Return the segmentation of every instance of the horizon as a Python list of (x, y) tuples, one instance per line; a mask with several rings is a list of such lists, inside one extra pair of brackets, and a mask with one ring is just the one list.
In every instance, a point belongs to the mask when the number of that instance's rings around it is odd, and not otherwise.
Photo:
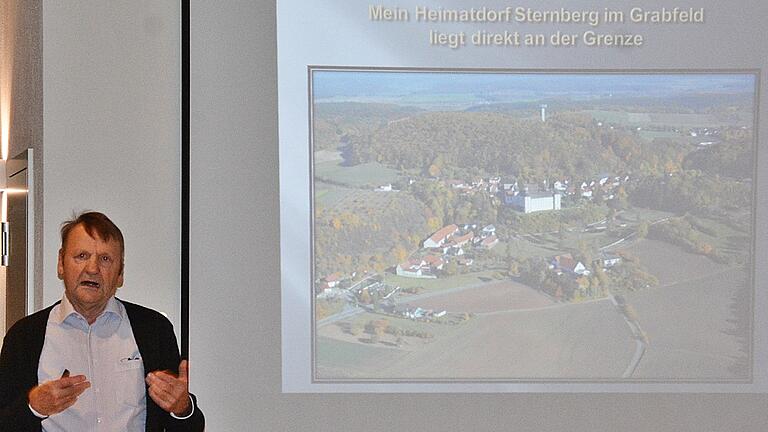
[(400, 99), (405, 105), (421, 105), (430, 97), (465, 96), (464, 103), (470, 102), (466, 96), (474, 103), (509, 103), (561, 98), (576, 100), (591, 100), (627, 97), (662, 98), (701, 94), (755, 95), (756, 75), (747, 73), (670, 73), (530, 73), (483, 71), (474, 72), (396, 71), (332, 70), (312, 70), (314, 103), (342, 102), (389, 103)]

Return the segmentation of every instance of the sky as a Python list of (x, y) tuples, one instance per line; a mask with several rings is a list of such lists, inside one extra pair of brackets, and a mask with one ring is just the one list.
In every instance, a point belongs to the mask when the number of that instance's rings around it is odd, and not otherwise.
[(645, 74), (563, 73), (509, 73), (471, 72), (371, 71), (349, 70), (342, 71), (324, 70), (314, 70), (313, 75), (313, 93), (316, 101), (376, 98), (391, 98), (405, 96), (459, 94), (485, 95), (494, 99), (516, 100), (566, 96), (573, 98), (591, 98), (613, 96), (647, 95), (670, 96), (695, 93), (754, 93), (756, 76), (752, 74), (709, 74), (691, 73), (665, 74), (649, 73)]

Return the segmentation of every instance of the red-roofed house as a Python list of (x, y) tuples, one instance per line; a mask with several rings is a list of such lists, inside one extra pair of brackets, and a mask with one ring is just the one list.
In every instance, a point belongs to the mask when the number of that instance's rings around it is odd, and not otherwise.
[(343, 274), (341, 272), (337, 272), (332, 274), (331, 274), (324, 277), (324, 278), (320, 280), (325, 284), (327, 288), (332, 288), (338, 285), (342, 278), (343, 278)]
[(429, 255), (423, 256), (423, 261), (425, 261), (428, 265), (434, 269), (435, 269), (439, 270), (443, 268), (445, 262), (444, 261), (441, 257), (434, 255)]
[(552, 259), (551, 266), (554, 269), (560, 270), (579, 275), (585, 276), (590, 274), (590, 271), (579, 261), (575, 260), (571, 254), (565, 254), (556, 256)]
[(439, 247), (443, 245), (452, 235), (458, 231), (458, 225), (452, 224), (442, 228), (436, 232), (434, 234), (424, 241), (423, 246), (424, 248)]
[(462, 236), (454, 237), (451, 240), (451, 245), (454, 247), (460, 247), (467, 243), (469, 241), (474, 237), (474, 233), (470, 231), (470, 232)]
[(481, 246), (487, 249), (491, 249), (497, 245), (499, 241), (497, 237), (493, 234), (488, 236), (481, 242)]

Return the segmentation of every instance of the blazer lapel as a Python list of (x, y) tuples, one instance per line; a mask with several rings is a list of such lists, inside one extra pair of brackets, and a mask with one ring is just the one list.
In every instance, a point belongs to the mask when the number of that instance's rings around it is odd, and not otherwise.
[(133, 308), (132, 305), (121, 302), (125, 307), (129, 319), (136, 344), (141, 355), (145, 373), (145, 375), (159, 368), (160, 359), (158, 358), (156, 350), (151, 347), (157, 346), (155, 333), (145, 320), (139, 315), (138, 310)]

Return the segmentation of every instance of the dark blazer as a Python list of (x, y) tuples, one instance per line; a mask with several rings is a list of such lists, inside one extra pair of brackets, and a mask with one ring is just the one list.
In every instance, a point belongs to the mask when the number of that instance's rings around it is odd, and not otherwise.
[[(0, 431), (41, 432), (41, 420), (30, 411), (28, 405), (28, 392), (38, 384), (38, 365), (45, 338), (46, 325), (53, 305), (45, 309), (20, 320), (6, 334), (0, 356)], [(141, 306), (120, 300), (125, 307), (137, 345), (142, 357), (145, 373), (160, 370), (170, 370), (177, 374), (180, 361), (177, 342), (171, 323), (159, 313)], [(176, 420), (161, 408), (147, 395), (147, 403), (146, 432), (198, 432), (204, 430), (204, 417), (195, 400), (195, 411), (193, 416), (186, 420)]]

